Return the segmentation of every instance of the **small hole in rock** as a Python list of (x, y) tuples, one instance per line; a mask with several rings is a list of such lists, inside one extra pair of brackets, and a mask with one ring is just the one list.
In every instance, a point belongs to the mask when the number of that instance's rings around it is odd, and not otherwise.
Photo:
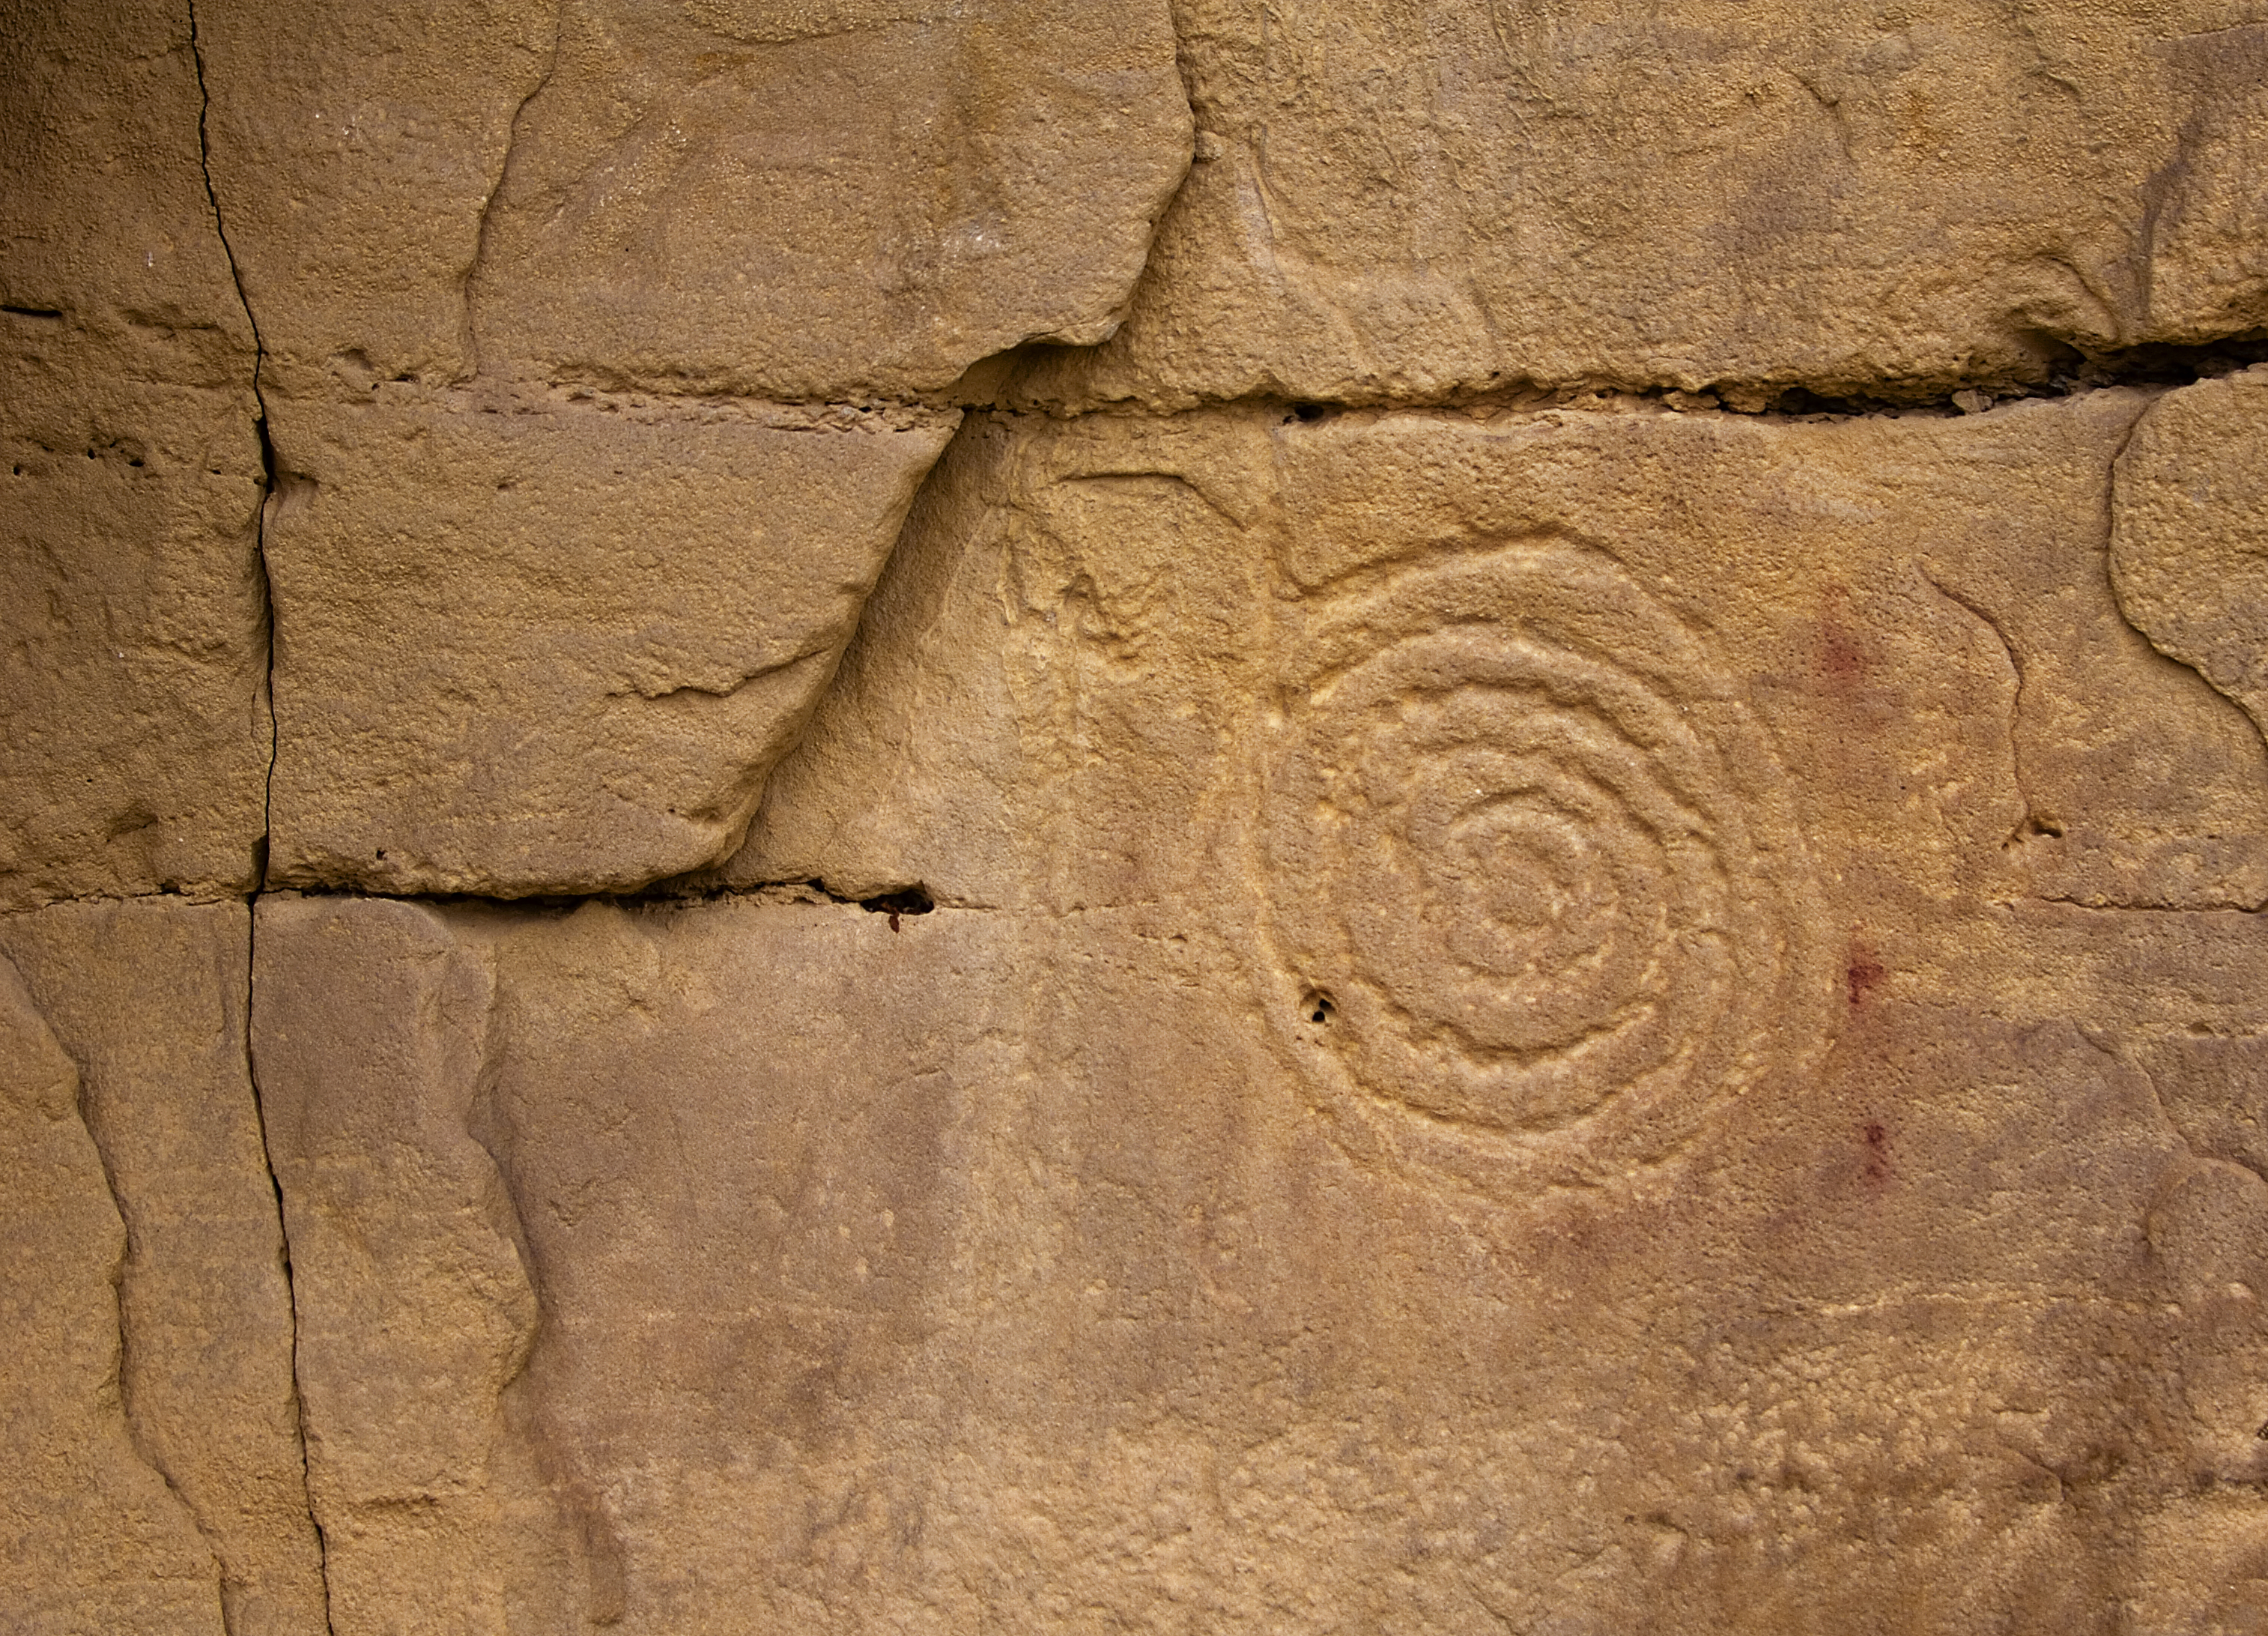
[(1319, 1025), (1329, 1024), (1335, 1013), (1335, 1006), (1329, 995), (1317, 991), (1310, 991), (1302, 1000), (1301, 1008), (1309, 1022)]
[(1328, 411), (1326, 406), (1320, 403), (1307, 402), (1295, 405), (1292, 413), (1299, 421), (1307, 423), (1317, 421), (1324, 417)]
[(917, 884), (860, 900), (860, 906), (869, 912), (887, 914), (895, 916), (927, 914), (935, 908), (934, 901), (924, 886)]

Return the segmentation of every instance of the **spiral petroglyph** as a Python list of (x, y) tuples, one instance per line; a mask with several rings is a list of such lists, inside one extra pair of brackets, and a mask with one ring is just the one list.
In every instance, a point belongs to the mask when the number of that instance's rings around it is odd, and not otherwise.
[(1689, 1135), (1711, 1102), (1753, 1083), (1804, 1029), (1803, 962), (1793, 947), (1808, 875), (1786, 792), (1765, 739), (1695, 636), (1605, 556), (1555, 542), (1411, 571), (1384, 589), (1301, 614), (1287, 653), (1293, 685), (1263, 773), (1266, 937), (1299, 1050), (1364, 1131), (1458, 1169), (1597, 1173), (1658, 1158)]

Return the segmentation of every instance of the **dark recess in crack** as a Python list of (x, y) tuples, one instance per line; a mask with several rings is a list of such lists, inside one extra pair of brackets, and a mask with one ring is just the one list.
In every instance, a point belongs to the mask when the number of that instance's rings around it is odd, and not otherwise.
[(871, 913), (901, 916), (929, 914), (938, 908), (934, 895), (919, 881), (863, 898), (836, 891), (821, 878), (765, 881), (729, 884), (677, 875), (635, 889), (541, 893), (507, 896), (474, 892), (386, 892), (352, 885), (308, 886), (291, 888), (302, 897), (422, 903), (440, 908), (483, 905), (542, 916), (564, 917), (596, 902), (627, 908), (672, 908), (759, 896), (784, 888), (810, 895), (808, 899), (860, 908)]
[(1056, 419), (1139, 411), (1154, 417), (1235, 407), (1272, 409), (1286, 425), (1317, 422), (1350, 410), (1500, 409), (1542, 413), (1599, 397), (1665, 402), (1684, 413), (1748, 419), (1830, 419), (1894, 415), (1955, 415), (1977, 412), (1973, 394), (1991, 403), (2066, 398), (2119, 387), (2169, 387), (2219, 377), (2268, 361), (2268, 329), (2257, 329), (2191, 346), (2156, 343), (2088, 352), (2054, 335), (2034, 338), (2045, 364), (2036, 379), (1981, 374), (1904, 390), (1887, 380), (1873, 392), (1727, 377), (1690, 393), (1662, 386), (1640, 387), (1609, 379), (1557, 380), (1492, 377), (1487, 384), (1416, 395), (1357, 391), (1327, 402), (1263, 391), (1189, 403), (1181, 409), (1160, 408), (1132, 397), (1066, 408), (1026, 396), (1023, 378), (1094, 350), (1035, 343), (990, 359), (959, 382), (951, 401), (965, 409)]
[(899, 931), (901, 917), (924, 915), (932, 912), (935, 906), (933, 899), (924, 887), (917, 884), (859, 900), (859, 906), (868, 912), (887, 914), (890, 929), (894, 932)]
[(291, 1367), (303, 1496), (318, 1548), (318, 1564), (324, 1588), (326, 1632), (334, 1631), (328, 1538), (313, 1504), (308, 1478), (305, 1400), (298, 1389), (299, 1323), (296, 1286), (283, 1191), (274, 1165), (253, 1042), (257, 984), (257, 921), (259, 897), (267, 878), (271, 828), (273, 781), (279, 740), (274, 703), (276, 608), (265, 540), (269, 501), (277, 490), (277, 465), (264, 394), (265, 347), (225, 222), (210, 169), (210, 126), (211, 98), (195, 0), (186, 0), (189, 47), (199, 93), (198, 145), (200, 169), (215, 229), (253, 340), (254, 351), (251, 385), (256, 412), (254, 425), (261, 460), (259, 508), (255, 519), (254, 555), (263, 627), (266, 671), (261, 686), (268, 704), (269, 751), (262, 791), (262, 830), (255, 847), (254, 889), (247, 903), (247, 961), (243, 1016), (247, 1078), (275, 1205), (281, 1271), (292, 1315)]

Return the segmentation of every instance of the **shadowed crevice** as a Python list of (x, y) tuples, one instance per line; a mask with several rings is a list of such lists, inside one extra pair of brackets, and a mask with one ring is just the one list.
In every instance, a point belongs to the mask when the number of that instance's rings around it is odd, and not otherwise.
[(292, 1315), (293, 1411), (299, 1453), (302, 1496), (317, 1544), (324, 1588), (326, 1630), (332, 1630), (328, 1541), (308, 1489), (305, 1402), (298, 1389), (300, 1323), (284, 1200), (274, 1162), (253, 1038), (253, 1020), (257, 1001), (259, 899), (266, 881), (270, 847), (273, 781), (280, 737), (275, 709), (276, 601), (267, 554), (266, 533), (269, 504), (277, 491), (277, 466), (264, 393), (265, 347), (225, 222), (210, 168), (210, 126), (211, 99), (195, 0), (186, 0), (192, 60), (199, 93), (198, 149), (200, 169), (215, 229), (253, 339), (254, 352), (251, 387), (257, 411), (254, 425), (262, 464), (254, 533), (254, 555), (266, 666), (261, 687), (267, 711), (269, 750), (262, 784), (262, 833), (255, 846), (254, 889), (247, 906), (247, 955), (243, 1021), (246, 1072), (275, 1209), (283, 1277)]

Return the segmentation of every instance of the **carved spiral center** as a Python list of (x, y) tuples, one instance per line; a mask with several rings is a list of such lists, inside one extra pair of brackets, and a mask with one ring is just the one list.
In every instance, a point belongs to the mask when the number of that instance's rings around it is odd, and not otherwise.
[(1773, 854), (1786, 851), (1786, 819), (1768, 751), (1690, 634), (1610, 564), (1572, 548), (1552, 546), (1436, 572), (1327, 615), (1314, 627), (1305, 701), (1291, 710), (1268, 774), (1267, 858), (1275, 954), (1304, 991), (1330, 996), (1332, 1011), (1302, 1038), (1333, 1057), (1368, 1096), (1465, 1126), (1519, 1136), (1565, 1130), (1620, 1099), (1686, 1103), (1737, 1085), (1754, 1068), (1787, 957)]

